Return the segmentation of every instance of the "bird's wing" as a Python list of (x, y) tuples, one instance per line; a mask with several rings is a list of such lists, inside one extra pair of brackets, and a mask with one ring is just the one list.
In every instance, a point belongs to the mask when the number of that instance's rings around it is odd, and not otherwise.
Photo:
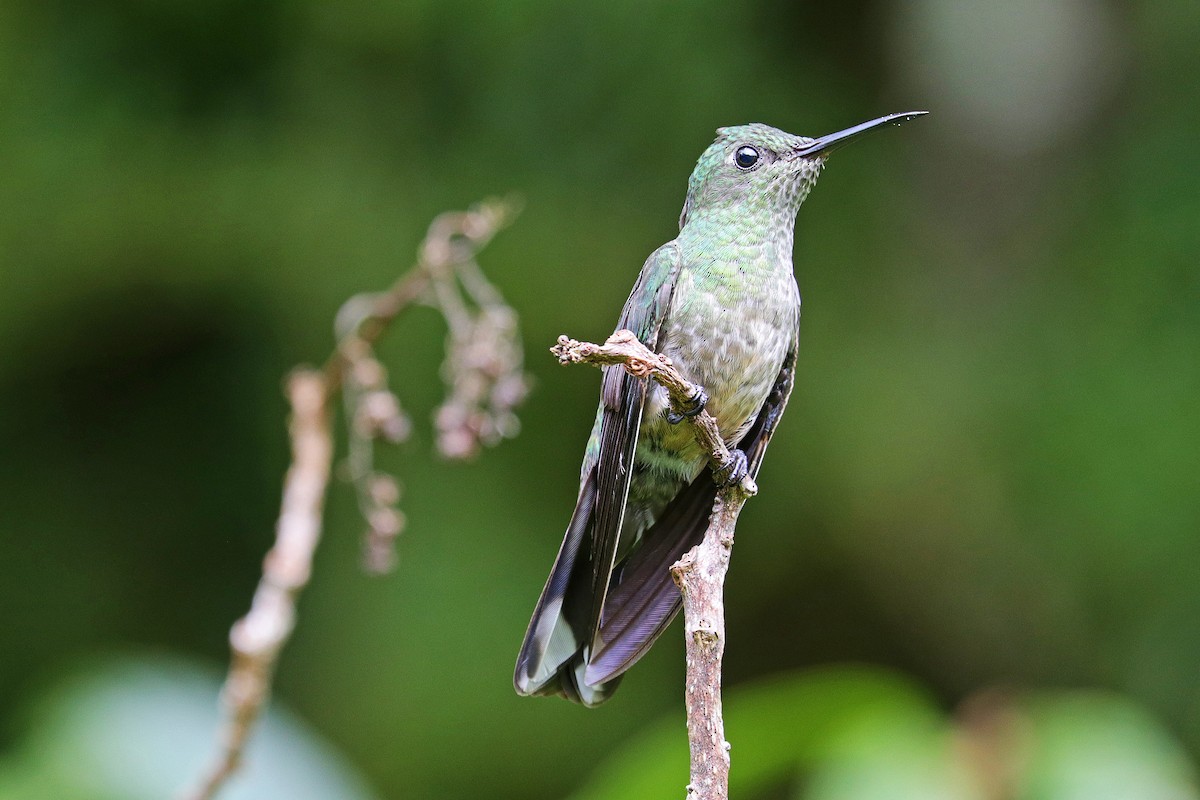
[[(575, 675), (583, 647), (590, 645), (597, 628), (618, 544), (646, 390), (646, 382), (633, 378), (619, 365), (604, 368), (600, 406), (584, 460), (577, 504), (554, 564), (534, 612), (517, 661), (513, 684), (520, 694), (560, 694), (592, 706), (602, 701), (615, 686), (596, 688), (581, 686)], [(678, 273), (680, 257), (677, 245), (670, 243), (656, 250), (648, 259), (626, 303), (618, 327), (632, 330), (650, 349), (655, 349)]]
[[(642, 543), (619, 568), (619, 580), (609, 593), (597, 639), (600, 644), (592, 654), (584, 679), (586, 684), (600, 684), (618, 677), (647, 652), (678, 612), (682, 600), (669, 572), (670, 566), (703, 539), (715, 498), (716, 487), (708, 471), (704, 471), (673, 500), (642, 538)], [(772, 390), (753, 423), (738, 445), (746, 453), (750, 475), (757, 476), (766, 449), (777, 427), (793, 387), (799, 327)]]
[[(598, 445), (594, 459), (596, 495), (593, 511), (592, 537), (591, 628), (594, 632), (599, 623), (613, 568), (627, 501), (634, 459), (647, 391), (647, 380), (633, 377), (620, 365), (605, 367), (602, 382)], [(671, 242), (659, 248), (648, 258), (624, 307), (618, 328), (631, 330), (651, 350), (657, 351), (659, 336), (679, 273), (681, 258), (677, 243)]]

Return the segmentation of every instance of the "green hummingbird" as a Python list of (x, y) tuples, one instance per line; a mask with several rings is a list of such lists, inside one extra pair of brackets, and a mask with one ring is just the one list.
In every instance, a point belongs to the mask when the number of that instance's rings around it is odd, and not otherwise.
[[(832, 150), (863, 133), (920, 116), (924, 111), (888, 115), (815, 140), (757, 123), (719, 129), (692, 172), (676, 238), (650, 254), (623, 309), (618, 328), (632, 330), (647, 347), (668, 357), (687, 379), (704, 388), (687, 409), (671, 410), (664, 388), (611, 365), (603, 370), (601, 400), (582, 466), (577, 505), (527, 631), (516, 665), (514, 684), (518, 694), (559, 695), (591, 707), (610, 697), (624, 672), (645, 654), (678, 612), (682, 601), (668, 571), (671, 564), (702, 539), (718, 486), (756, 475), (793, 387), (801, 302), (792, 264), (795, 217)], [(713, 477), (703, 474), (707, 459), (682, 419), (707, 409), (735, 457)]]

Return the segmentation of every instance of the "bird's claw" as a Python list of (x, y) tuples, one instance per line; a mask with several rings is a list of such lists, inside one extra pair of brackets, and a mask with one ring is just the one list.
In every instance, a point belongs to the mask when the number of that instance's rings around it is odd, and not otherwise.
[(714, 479), (718, 485), (723, 488), (739, 484), (748, 474), (748, 460), (746, 454), (741, 449), (732, 449), (730, 453), (730, 459), (714, 471)]
[(692, 418), (700, 414), (705, 408), (709, 399), (707, 394), (701, 387), (696, 387), (696, 391), (677, 412), (674, 407), (669, 408), (665, 416), (667, 422), (673, 425), (680, 423), (686, 418)]

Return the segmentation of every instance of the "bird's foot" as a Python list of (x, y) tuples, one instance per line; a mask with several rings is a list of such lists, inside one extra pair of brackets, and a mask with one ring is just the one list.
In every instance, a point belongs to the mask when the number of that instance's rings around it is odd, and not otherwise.
[(741, 449), (732, 449), (730, 453), (730, 459), (714, 471), (714, 479), (718, 486), (723, 488), (735, 485), (741, 482), (748, 475), (748, 460), (746, 454)]
[(677, 411), (673, 406), (667, 410), (665, 417), (668, 423), (674, 425), (680, 423), (686, 418), (692, 418), (700, 414), (705, 408), (709, 398), (706, 392), (701, 387), (696, 387), (696, 393)]

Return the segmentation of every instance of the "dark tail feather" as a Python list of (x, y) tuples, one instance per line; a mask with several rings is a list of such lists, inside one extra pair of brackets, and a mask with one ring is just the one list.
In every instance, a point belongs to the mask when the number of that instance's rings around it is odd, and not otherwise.
[(591, 686), (584, 683), (586, 657), (594, 632), (592, 628), (592, 574), (589, 529), (596, 497), (595, 481), (590, 475), (581, 488), (578, 502), (552, 570), (534, 612), (518, 657), (514, 677), (514, 687), (520, 695), (560, 695), (588, 706), (602, 703), (616, 687), (616, 682), (607, 682), (600, 686)]
[(619, 569), (619, 577), (606, 598), (604, 614), (593, 651), (584, 674), (585, 684), (601, 684), (618, 677), (644, 655), (668, 626), (680, 609), (681, 599), (669, 571), (670, 566), (703, 538), (715, 497), (716, 487), (706, 469), (675, 498), (655, 523), (642, 537), (642, 543)]

